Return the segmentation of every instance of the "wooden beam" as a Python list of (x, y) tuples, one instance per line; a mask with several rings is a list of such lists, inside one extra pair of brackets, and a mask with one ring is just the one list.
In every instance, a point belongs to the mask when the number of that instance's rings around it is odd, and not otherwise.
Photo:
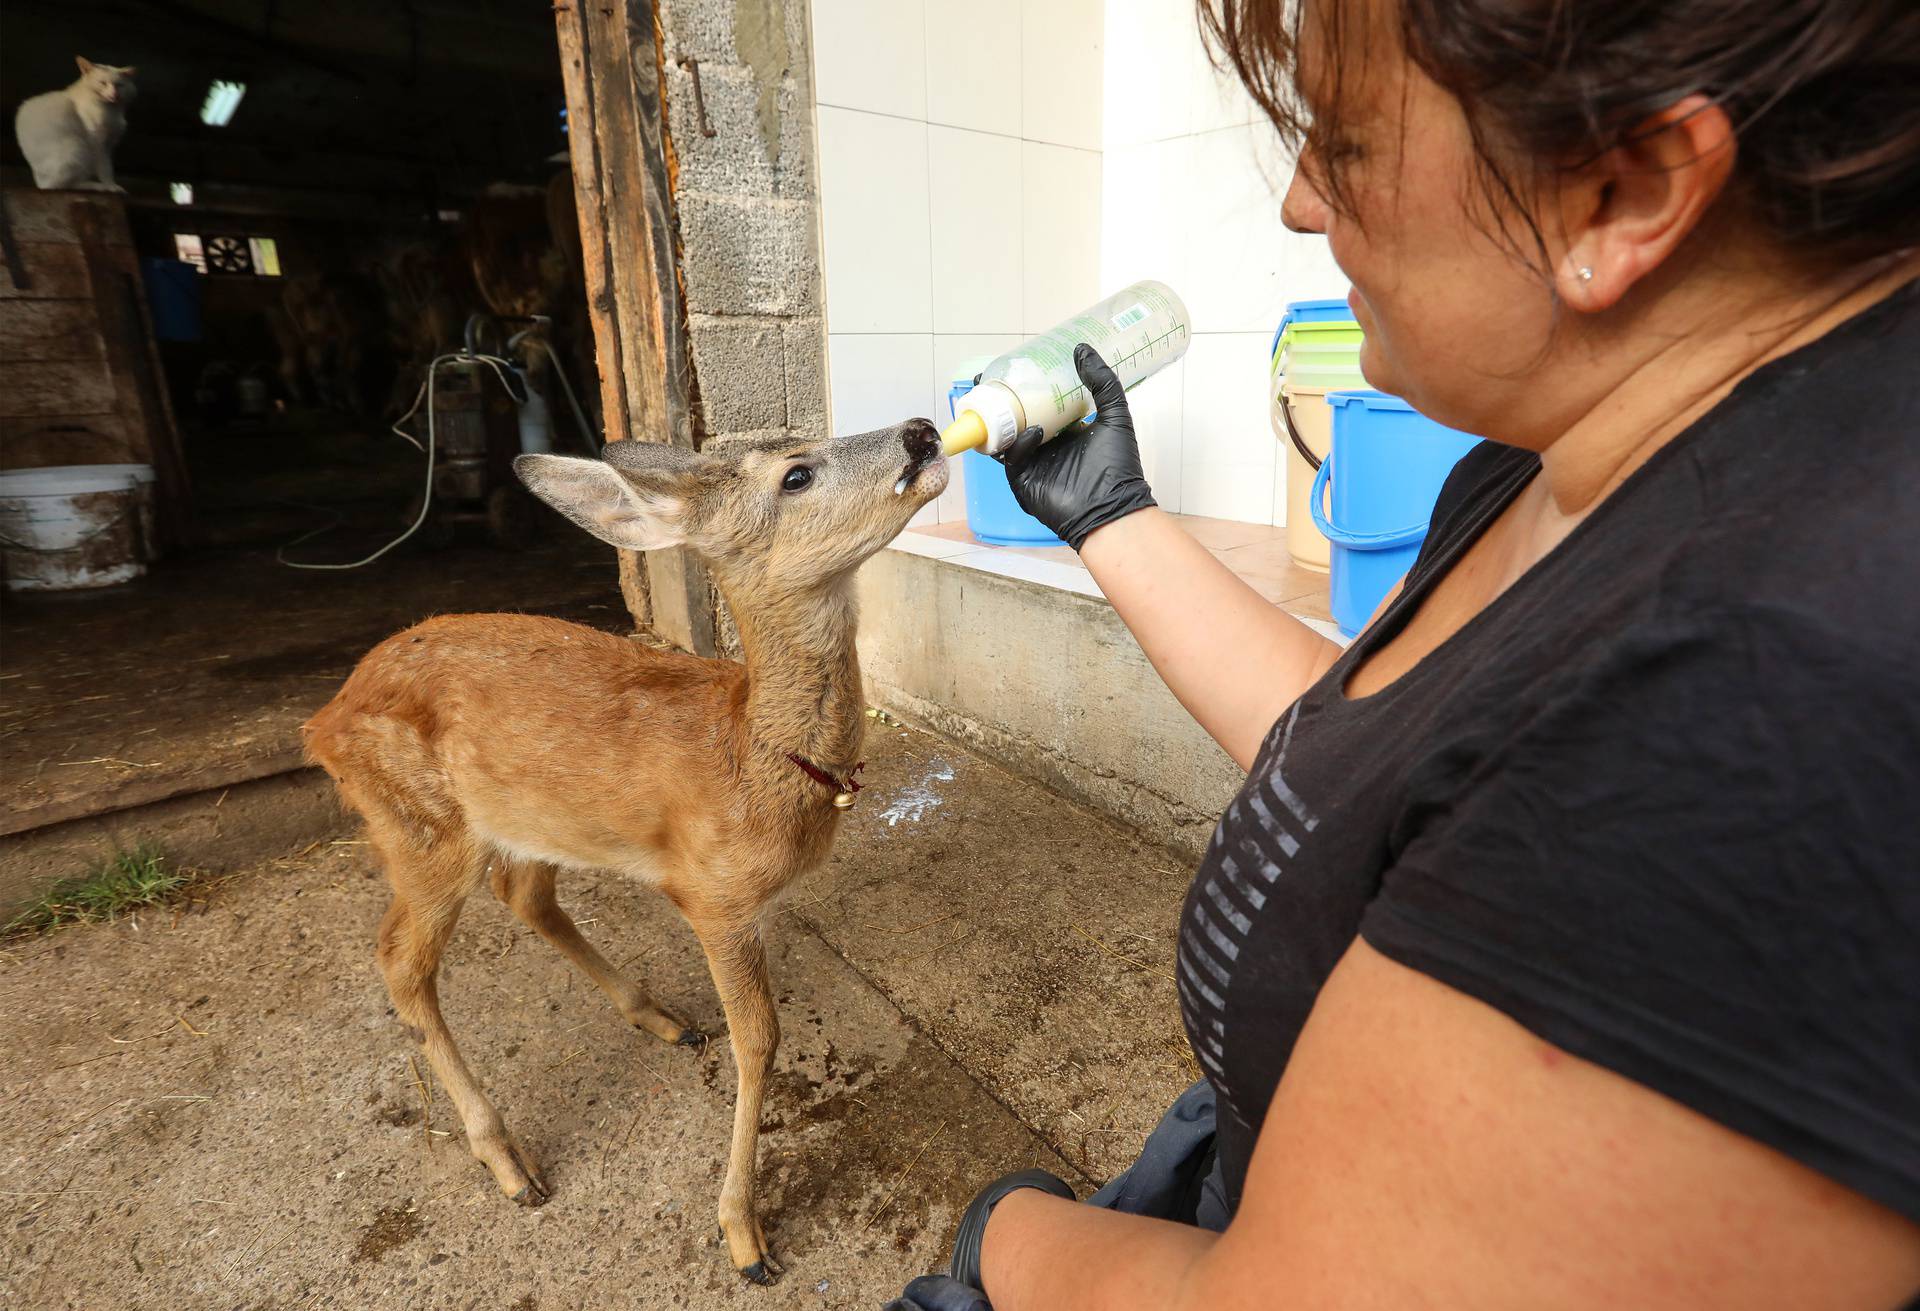
[(69, 205), (69, 219), (78, 234), (94, 292), (108, 366), (114, 379), (116, 405), (126, 432), (145, 432), (156, 477), (156, 505), (160, 542), (169, 546), (188, 539), (192, 525), (191, 487), (183, 449), (174, 418), (151, 325), (151, 316), (122, 196), (104, 193), (80, 193)]
[(47, 301), (0, 299), (0, 368), (31, 361), (64, 361), (103, 360), (105, 348), (96, 331), (96, 317), (90, 304), (80, 301)]
[[(562, 1), (555, 9), (569, 114), (569, 132), (589, 306), (594, 325), (608, 438), (664, 442), (690, 449), (697, 445), (691, 400), (691, 357), (679, 271), (677, 224), (668, 176), (670, 148), (665, 126), (663, 79), (654, 6), (646, 0)], [(700, 655), (716, 653), (716, 627), (712, 588), (705, 568), (685, 549), (649, 552), (644, 561), (622, 558), (622, 590), (636, 621)]]
[(0, 300), (84, 300), (92, 298), (93, 292), (86, 263), (78, 246), (22, 241), (17, 246), (28, 284), (23, 288), (14, 286), (11, 276), (0, 276)]

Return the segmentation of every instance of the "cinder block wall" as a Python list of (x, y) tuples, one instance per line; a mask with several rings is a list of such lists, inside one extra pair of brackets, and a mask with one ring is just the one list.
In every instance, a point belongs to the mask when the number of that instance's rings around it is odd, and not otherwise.
[[(813, 438), (828, 433), (824, 338), (807, 0), (661, 0), (670, 159), (682, 249), (685, 303), (694, 369), (696, 438), (701, 446), (779, 434)], [(737, 632), (720, 604), (718, 638), (723, 654), (738, 654)]]
[(686, 300), (698, 390), (697, 421), (703, 442), (784, 432), (818, 435), (825, 431), (824, 348), (806, 0), (769, 0), (746, 6), (731, 0), (664, 0), (665, 77), (677, 207), (683, 250)]

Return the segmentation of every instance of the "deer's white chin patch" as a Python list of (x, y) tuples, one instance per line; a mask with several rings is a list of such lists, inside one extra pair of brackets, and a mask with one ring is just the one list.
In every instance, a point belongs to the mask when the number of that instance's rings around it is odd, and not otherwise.
[(939, 456), (929, 463), (903, 473), (894, 486), (895, 495), (914, 494), (924, 501), (937, 496), (946, 489), (950, 479), (947, 457)]

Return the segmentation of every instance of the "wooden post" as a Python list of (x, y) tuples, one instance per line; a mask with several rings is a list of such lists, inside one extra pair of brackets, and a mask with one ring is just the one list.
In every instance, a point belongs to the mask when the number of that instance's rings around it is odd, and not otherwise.
[(191, 525), (191, 495), (184, 455), (165, 388), (123, 197), (110, 193), (9, 188), (0, 194), (0, 228), (8, 254), (0, 279), (0, 464), (9, 468), (92, 463), (149, 463), (155, 470), (161, 542), (185, 541)]
[[(570, 152), (581, 233), (586, 290), (594, 333), (607, 438), (665, 442), (692, 449), (698, 444), (691, 399), (692, 375), (671, 184), (672, 148), (665, 125), (663, 80), (655, 8), (651, 0), (559, 0), (555, 9), (568, 115)], [(715, 610), (706, 569), (684, 549), (638, 554), (623, 552), (620, 565), (623, 596), (635, 620), (698, 655), (715, 654)]]

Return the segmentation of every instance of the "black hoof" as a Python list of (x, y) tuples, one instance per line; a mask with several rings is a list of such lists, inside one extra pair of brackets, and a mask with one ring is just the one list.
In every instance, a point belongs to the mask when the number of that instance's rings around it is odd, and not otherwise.
[(544, 1204), (548, 1197), (547, 1192), (535, 1188), (530, 1184), (524, 1186), (517, 1192), (511, 1196), (510, 1201), (519, 1206), (530, 1208), (537, 1208)]
[(776, 1277), (768, 1271), (764, 1261), (757, 1261), (739, 1272), (749, 1282), (759, 1286), (772, 1286), (776, 1281)]
[(676, 1041), (675, 1045), (686, 1047), (704, 1047), (709, 1041), (708, 1035), (698, 1030), (687, 1027)]

